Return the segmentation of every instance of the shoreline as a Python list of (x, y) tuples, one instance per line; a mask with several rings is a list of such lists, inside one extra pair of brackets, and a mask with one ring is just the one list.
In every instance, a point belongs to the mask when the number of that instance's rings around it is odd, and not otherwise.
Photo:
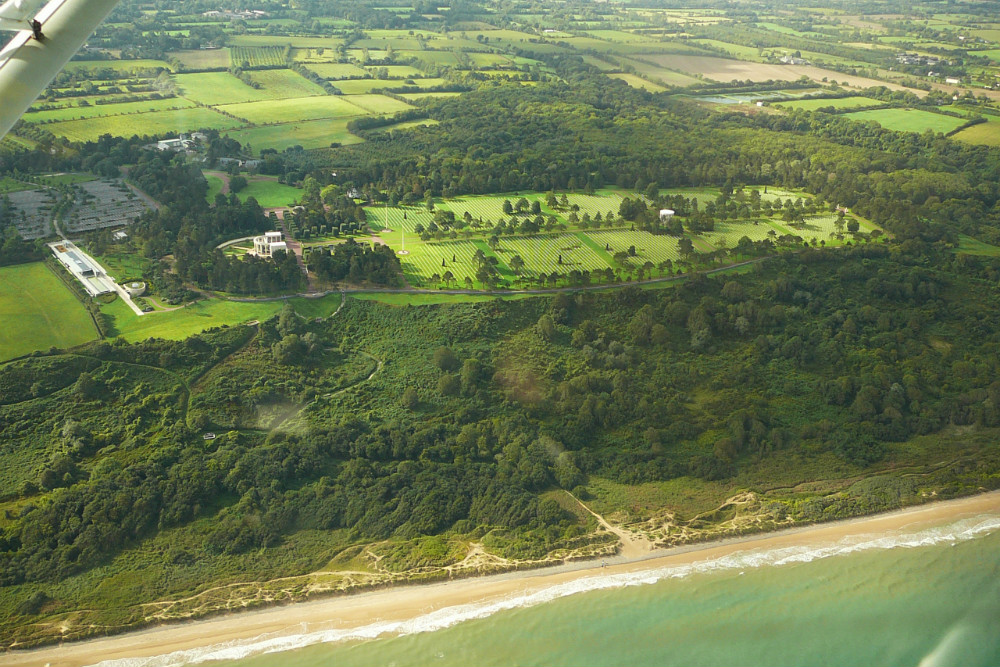
[(67, 667), (83, 667), (108, 660), (150, 657), (228, 643), (243, 642), (264, 636), (275, 638), (327, 630), (344, 631), (372, 624), (411, 620), (439, 610), (464, 605), (489, 603), (531, 593), (579, 579), (684, 565), (721, 558), (741, 551), (827, 544), (852, 536), (899, 531), (924, 525), (929, 526), (989, 512), (1000, 514), (1000, 490), (961, 498), (927, 503), (884, 513), (663, 549), (630, 558), (619, 556), (603, 559), (606, 565), (596, 560), (577, 561), (550, 567), (412, 585), (403, 585), (181, 622), (164, 624), (127, 633), (19, 651), (0, 652), (0, 666), (23, 667), (52, 664)]

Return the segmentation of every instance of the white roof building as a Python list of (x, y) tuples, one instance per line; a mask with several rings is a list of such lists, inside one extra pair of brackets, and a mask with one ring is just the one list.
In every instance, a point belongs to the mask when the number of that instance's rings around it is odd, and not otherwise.
[(287, 243), (283, 240), (281, 231), (267, 231), (264, 235), (255, 237), (253, 254), (260, 257), (271, 257), (275, 251), (281, 250), (287, 252), (288, 250)]

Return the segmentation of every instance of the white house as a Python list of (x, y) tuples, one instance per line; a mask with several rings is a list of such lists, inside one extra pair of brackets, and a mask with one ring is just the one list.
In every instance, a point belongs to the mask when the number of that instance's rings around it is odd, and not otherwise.
[(660, 221), (668, 221), (675, 215), (675, 211), (671, 209), (661, 209), (659, 212), (659, 217)]
[(282, 232), (278, 231), (267, 231), (264, 235), (255, 237), (253, 254), (262, 257), (271, 257), (276, 250), (287, 251), (287, 245), (282, 238)]

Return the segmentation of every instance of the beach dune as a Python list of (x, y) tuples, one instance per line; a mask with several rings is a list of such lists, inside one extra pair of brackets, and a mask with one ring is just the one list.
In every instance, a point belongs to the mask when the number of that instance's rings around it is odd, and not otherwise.
[(560, 589), (564, 595), (573, 590), (572, 583), (595, 578), (623, 576), (674, 567), (696, 571), (699, 563), (712, 563), (739, 554), (787, 549), (821, 548), (857, 537), (891, 535), (984, 514), (1000, 514), (1000, 491), (970, 497), (927, 504), (890, 513), (839, 522), (807, 526), (766, 534), (619, 557), (605, 561), (587, 561), (545, 569), (386, 589), (162, 626), (126, 634), (0, 655), (0, 665), (22, 667), (47, 665), (77, 667), (128, 659), (131, 664), (142, 664), (146, 658), (176, 654), (173, 661), (157, 660), (155, 664), (181, 664), (207, 658), (236, 658), (246, 654), (291, 648), (309, 636), (309, 643), (403, 631), (420, 619), (433, 618), (446, 625), (472, 610), (492, 610), (516, 605), (515, 600), (545, 599), (545, 591)]

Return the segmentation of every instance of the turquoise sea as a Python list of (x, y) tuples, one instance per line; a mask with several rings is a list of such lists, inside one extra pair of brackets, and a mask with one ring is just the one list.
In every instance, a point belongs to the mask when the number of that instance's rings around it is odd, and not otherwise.
[(688, 566), (675, 566), (617, 575), (593, 576), (499, 603), (442, 610), (404, 624), (377, 624), (349, 634), (342, 630), (308, 631), (291, 638), (260, 638), (251, 642), (144, 660), (114, 662), (117, 666), (202, 664), (229, 667), (475, 666), (508, 665), (573, 666), (823, 666), (827, 665), (1000, 666), (1000, 515), (981, 515), (942, 525), (879, 535), (858, 535), (831, 543), (783, 549), (750, 550)]

